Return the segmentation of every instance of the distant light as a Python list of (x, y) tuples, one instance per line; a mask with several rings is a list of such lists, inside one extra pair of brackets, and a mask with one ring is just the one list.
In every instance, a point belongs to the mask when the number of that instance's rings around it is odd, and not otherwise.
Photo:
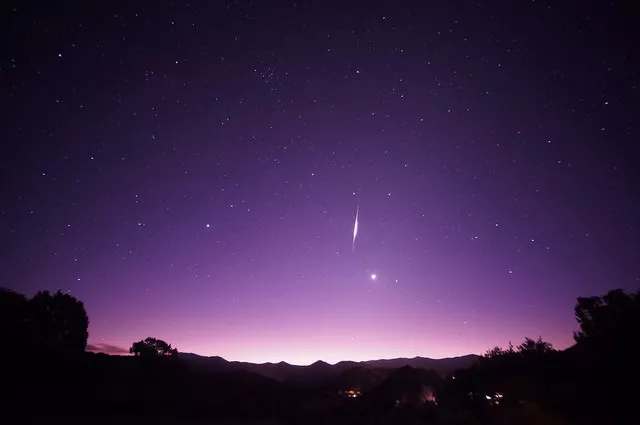
[(206, 224), (205, 226), (206, 228), (210, 228), (210, 224)]
[(375, 280), (377, 279), (377, 275), (375, 274), (371, 274), (371, 280)]

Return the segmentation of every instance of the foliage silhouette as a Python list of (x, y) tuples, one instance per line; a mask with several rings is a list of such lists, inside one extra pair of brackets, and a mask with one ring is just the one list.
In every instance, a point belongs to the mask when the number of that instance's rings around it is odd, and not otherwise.
[(483, 357), (486, 358), (493, 358), (515, 354), (515, 351), (512, 343), (510, 341), (506, 349), (504, 349), (500, 346), (496, 346), (486, 352)]
[[(640, 378), (640, 371), (637, 367), (637, 360), (640, 349), (640, 292), (628, 293), (620, 289), (615, 289), (599, 297), (578, 298), (574, 311), (580, 329), (573, 334), (576, 342), (571, 354), (575, 364), (571, 366), (576, 372), (573, 378), (576, 386), (582, 389), (591, 387), (606, 388), (600, 395), (598, 404), (584, 409), (603, 416), (615, 414), (621, 417), (625, 416), (639, 418), (635, 407), (637, 403), (637, 391), (632, 390)], [(578, 392), (582, 398), (588, 397), (586, 389)]]
[(637, 349), (640, 335), (640, 293), (627, 293), (620, 289), (615, 289), (600, 297), (579, 297), (575, 309), (575, 316), (580, 328), (579, 331), (574, 332), (574, 338), (577, 343), (582, 343), (595, 347), (607, 346), (613, 349), (620, 348), (632, 348)]
[(23, 353), (30, 350), (31, 339), (30, 330), (29, 305), (27, 298), (23, 295), (4, 288), (0, 288), (0, 341), (14, 353)]
[(28, 299), (23, 295), (7, 289), (0, 289), (0, 337), (3, 343), (10, 347), (12, 352), (17, 353), (36, 352), (58, 354), (82, 353), (85, 349), (88, 336), (88, 317), (82, 302), (70, 295), (59, 291), (52, 295), (47, 291), (38, 292), (33, 298)]
[(31, 323), (36, 349), (41, 351), (67, 354), (84, 352), (87, 343), (89, 319), (85, 310), (83, 303), (72, 296), (58, 291), (53, 295), (46, 291), (41, 291), (29, 300), (29, 306)]
[(144, 358), (167, 357), (175, 357), (179, 354), (177, 348), (172, 348), (171, 345), (164, 341), (153, 337), (149, 337), (145, 339), (134, 343), (128, 351), (138, 357)]
[(518, 353), (522, 355), (540, 355), (548, 353), (553, 351), (552, 344), (548, 342), (544, 342), (541, 337), (536, 340), (526, 337), (523, 343), (518, 346)]

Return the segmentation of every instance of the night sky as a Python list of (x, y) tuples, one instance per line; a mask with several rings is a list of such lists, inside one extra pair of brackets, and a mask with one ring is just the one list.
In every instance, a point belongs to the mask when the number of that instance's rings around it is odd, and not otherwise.
[[(640, 52), (632, 40), (640, 35), (629, 5), (611, 1), (368, 1), (237, 1), (197, 2), (6, 2), (1, 6), (0, 105), (2, 114), (0, 229), (2, 244), (0, 284), (30, 296), (39, 290), (63, 290), (82, 300), (90, 317), (89, 344), (114, 353), (147, 336), (160, 337), (183, 351), (256, 362), (283, 361), (294, 363), (419, 356), (442, 357), (484, 352), (493, 346), (540, 336), (560, 349), (571, 346), (576, 296), (600, 295), (613, 287), (636, 291), (640, 285), (640, 198), (638, 189)], [(357, 211), (358, 235), (352, 241)]]

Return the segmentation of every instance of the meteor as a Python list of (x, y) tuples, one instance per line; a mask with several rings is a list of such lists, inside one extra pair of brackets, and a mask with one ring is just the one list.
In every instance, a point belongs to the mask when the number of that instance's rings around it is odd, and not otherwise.
[(353, 253), (355, 246), (355, 242), (358, 230), (358, 220), (359, 208), (359, 204), (358, 202), (356, 213), (354, 227), (353, 232), (352, 251)]

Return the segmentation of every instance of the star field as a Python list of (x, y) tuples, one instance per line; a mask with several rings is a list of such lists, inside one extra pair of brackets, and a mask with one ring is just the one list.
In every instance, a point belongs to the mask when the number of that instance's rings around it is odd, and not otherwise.
[[(0, 227), (4, 248), (0, 284), (27, 294), (43, 289), (68, 291), (84, 302), (90, 318), (89, 343), (123, 347), (148, 336), (163, 338), (183, 351), (248, 361), (329, 362), (415, 355), (442, 357), (482, 352), (495, 345), (540, 336), (562, 349), (572, 344), (575, 297), (601, 294), (614, 286), (635, 291), (640, 284), (639, 234), (640, 201), (637, 188), (639, 51), (632, 41), (637, 31), (623, 2), (393, 2), (237, 2), (156, 2), (149, 4), (56, 5), (19, 2), (2, 6), (0, 85), (3, 112), (2, 179)], [(352, 242), (356, 209), (358, 216), (358, 237)]]

